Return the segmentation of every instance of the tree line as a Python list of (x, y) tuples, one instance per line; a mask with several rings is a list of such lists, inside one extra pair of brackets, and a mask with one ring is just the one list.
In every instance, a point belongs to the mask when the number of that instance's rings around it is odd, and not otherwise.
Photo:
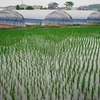
[[(66, 1), (64, 4), (68, 10), (71, 10), (74, 5), (74, 3), (70, 1)], [(27, 6), (26, 9), (27, 10), (33, 10), (35, 9), (31, 6)], [(25, 9), (23, 8), (18, 5), (16, 6), (16, 10)], [(39, 9), (44, 9), (42, 7)], [(47, 8), (46, 7), (46, 9), (47, 9)]]

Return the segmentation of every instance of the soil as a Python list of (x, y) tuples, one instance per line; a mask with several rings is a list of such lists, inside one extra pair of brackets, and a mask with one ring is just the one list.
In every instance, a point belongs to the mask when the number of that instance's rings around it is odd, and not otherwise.
[(10, 25), (6, 25), (0, 24), (0, 29), (12, 28), (16, 28), (17, 26)]

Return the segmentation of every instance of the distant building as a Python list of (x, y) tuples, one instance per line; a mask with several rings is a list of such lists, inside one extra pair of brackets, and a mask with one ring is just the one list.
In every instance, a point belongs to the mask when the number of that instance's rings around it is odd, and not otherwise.
[(21, 6), (20, 4), (20, 9), (25, 9), (29, 6), (28, 5), (22, 4)]
[(16, 10), (16, 6), (6, 6), (8, 7), (4, 7), (3, 9), (8, 10)]
[(94, 8), (92, 9), (88, 9), (91, 10), (100, 11), (98, 8)]
[[(69, 10), (65, 7), (58, 7), (60, 8), (56, 8), (59, 10)], [(73, 7), (72, 10), (77, 10), (77, 7)]]
[(2, 7), (0, 7), (0, 11), (3, 10), (5, 9)]
[(42, 9), (44, 7), (40, 5), (33, 5), (33, 7), (32, 5), (33, 9)]
[(48, 4), (48, 9), (54, 9), (58, 8), (58, 5), (60, 5), (55, 2), (52, 2)]
[(65, 7), (59, 7), (56, 9), (61, 10), (67, 10), (67, 8)]
[[(16, 10), (16, 6), (9, 6), (5, 7), (1, 7), (2, 9), (9, 10)], [(23, 5), (19, 5), (19, 9), (22, 10), (26, 10), (28, 6), (29, 7), (31, 5), (21, 4)], [(33, 9), (42, 9), (44, 7), (41, 5), (35, 5), (31, 6)]]
[(100, 10), (98, 10), (99, 11), (100, 13)]
[(82, 6), (78, 7), (78, 10), (89, 10), (88, 7), (89, 6)]

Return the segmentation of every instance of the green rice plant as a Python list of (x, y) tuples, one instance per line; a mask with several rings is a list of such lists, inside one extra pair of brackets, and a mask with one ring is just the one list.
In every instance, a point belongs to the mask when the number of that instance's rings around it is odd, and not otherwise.
[(11, 88), (10, 93), (12, 100), (15, 100), (15, 83), (11, 83)]
[(94, 86), (92, 86), (92, 89), (91, 94), (92, 100), (94, 100)]
[(4, 100), (8, 100), (6, 95), (5, 91), (2, 92)]
[(30, 100), (30, 92), (28, 86), (26, 92), (27, 90), (27, 99)]
[(81, 92), (80, 87), (78, 90), (78, 95), (77, 100), (80, 100), (80, 96)]
[(99, 70), (99, 84), (100, 82), (100, 68)]
[[(45, 92), (42, 88), (42, 99), (45, 100)], [(50, 97), (52, 97), (51, 91), (50, 93)]]
[(72, 89), (71, 96), (71, 100), (73, 100), (73, 91)]
[(94, 85), (96, 81), (96, 70), (94, 73)]
[(86, 69), (87, 74), (89, 70), (89, 59), (88, 62)]
[(86, 87), (84, 95), (84, 100), (87, 100), (88, 91), (88, 87), (87, 89)]
[(78, 64), (77, 69), (77, 74), (78, 74), (80, 66)]
[(81, 73), (80, 71), (77, 78), (77, 90), (79, 87), (80, 81)]
[(98, 100), (100, 97), (100, 84), (98, 87)]
[(71, 76), (71, 71), (68, 72), (67, 82), (69, 83)]
[(81, 88), (82, 90), (82, 94), (84, 92), (85, 84), (85, 75), (84, 75), (82, 80), (82, 84)]
[[(62, 100), (65, 100), (65, 95), (66, 85), (67, 84), (63, 85), (62, 90)], [(66, 92), (66, 94), (67, 94), (67, 93)]]
[[(98, 32), (100, 31), (100, 27), (74, 27), (76, 28), (70, 27), (72, 28), (54, 28), (40, 29), (36, 30), (32, 28), (30, 29), (24, 29), (4, 30), (0, 30), (0, 86), (3, 94), (3, 98), (11, 99), (6, 97), (8, 96), (8, 95), (15, 100), (23, 100), (25, 95), (27, 100), (32, 100), (30, 99), (39, 100), (37, 99), (46, 100), (50, 100), (54, 99), (61, 100), (61, 99), (66, 100), (70, 97), (70, 99), (74, 99), (76, 95), (77, 95), (77, 100), (81, 100), (81, 95), (84, 95), (84, 100), (87, 99), (95, 99), (95, 95), (98, 95), (98, 96), (97, 100), (99, 100), (99, 86), (100, 81), (99, 58), (99, 52), (100, 36)], [(77, 92), (74, 92), (78, 90), (78, 95)], [(93, 93), (93, 97), (91, 96)], [(77, 88), (76, 86), (77, 83)]]

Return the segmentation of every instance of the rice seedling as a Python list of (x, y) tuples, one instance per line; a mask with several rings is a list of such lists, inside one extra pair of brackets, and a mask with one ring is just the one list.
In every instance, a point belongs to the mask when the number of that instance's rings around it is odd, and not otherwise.
[[(93, 100), (97, 99), (98, 100), (100, 99), (100, 67), (99, 69), (100, 61), (100, 34), (97, 32), (100, 32), (100, 27), (92, 27), (94, 28), (86, 27), (81, 27), (79, 28), (52, 28), (33, 30), (35, 29), (28, 29), (26, 30), (22, 29), (18, 29), (10, 30), (10, 32), (7, 30), (0, 30), (0, 35), (2, 39), (0, 37), (0, 98), (4, 99), (5, 100), (38, 100), (89, 100), (87, 99)], [(13, 37), (16, 40), (12, 40)]]

